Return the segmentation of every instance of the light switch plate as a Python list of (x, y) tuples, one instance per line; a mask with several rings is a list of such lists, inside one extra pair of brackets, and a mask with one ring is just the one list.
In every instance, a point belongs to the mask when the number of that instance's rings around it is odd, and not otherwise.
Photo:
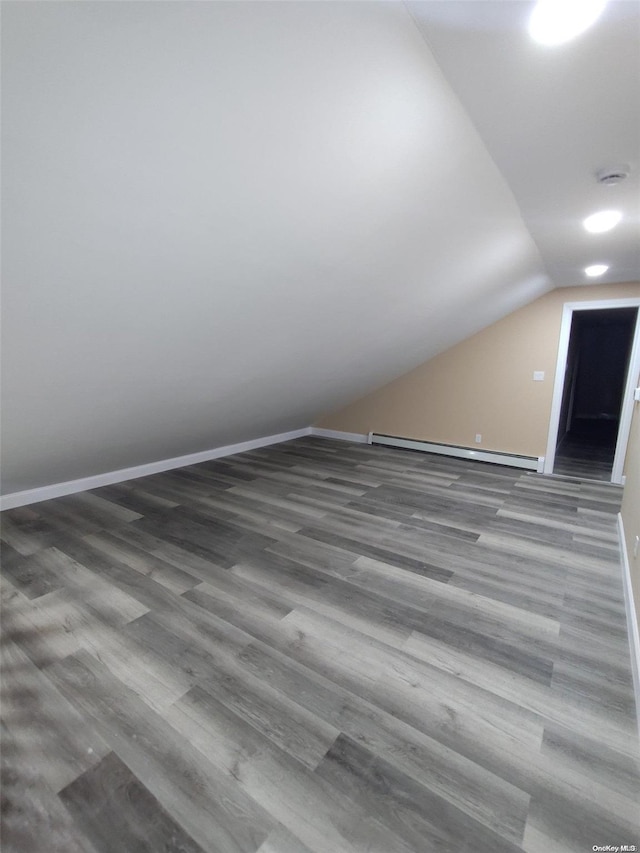
[(533, 374), (533, 380), (536, 381), (543, 381), (545, 376), (545, 375), (544, 371), (534, 371)]

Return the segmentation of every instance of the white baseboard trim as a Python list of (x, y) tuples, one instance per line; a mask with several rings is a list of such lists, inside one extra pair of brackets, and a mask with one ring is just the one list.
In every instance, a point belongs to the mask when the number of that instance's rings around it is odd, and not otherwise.
[(141, 465), (108, 472), (84, 478), (53, 484), (0, 496), (0, 510), (10, 509), (122, 482), (231, 455), (309, 435), (311, 431), (310, 426), (297, 430), (263, 437), (256, 439)]
[(620, 512), (617, 517), (621, 556), (623, 580), (623, 586), (627, 623), (631, 660), (631, 668), (636, 707), (636, 718), (640, 737), (640, 634), (634, 600), (629, 559), (626, 544), (623, 519)]
[(311, 435), (321, 437), (352, 442), (359, 443), (368, 443), (368, 435), (364, 434), (354, 433), (311, 427)]

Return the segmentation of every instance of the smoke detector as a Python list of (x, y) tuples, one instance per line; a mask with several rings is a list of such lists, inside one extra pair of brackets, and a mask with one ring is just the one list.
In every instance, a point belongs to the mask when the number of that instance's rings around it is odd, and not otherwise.
[(630, 170), (629, 166), (623, 164), (601, 169), (596, 174), (596, 178), (599, 183), (606, 186), (612, 186), (618, 184), (628, 177)]

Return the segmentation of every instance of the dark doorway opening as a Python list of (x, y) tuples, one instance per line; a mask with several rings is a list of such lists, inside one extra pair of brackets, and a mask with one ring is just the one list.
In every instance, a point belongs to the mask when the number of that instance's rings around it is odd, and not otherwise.
[(637, 308), (610, 309), (574, 311), (568, 348), (554, 469), (555, 474), (610, 481), (620, 424), (620, 416), (636, 321)]

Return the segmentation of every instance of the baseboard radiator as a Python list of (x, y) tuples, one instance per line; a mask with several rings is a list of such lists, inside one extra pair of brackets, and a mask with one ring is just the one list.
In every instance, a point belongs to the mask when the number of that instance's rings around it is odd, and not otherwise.
[(544, 464), (544, 457), (534, 457), (515, 454), (481, 450), (458, 446), (410, 439), (373, 433), (369, 433), (368, 442), (372, 444), (401, 448), (461, 458), (475, 461), (479, 461), (526, 469), (542, 473)]

